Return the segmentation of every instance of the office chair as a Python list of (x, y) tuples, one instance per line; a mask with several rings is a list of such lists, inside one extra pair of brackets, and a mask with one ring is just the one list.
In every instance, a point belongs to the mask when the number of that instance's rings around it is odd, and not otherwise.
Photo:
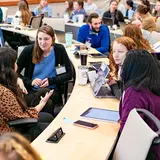
[[(119, 139), (114, 152), (112, 160), (144, 160), (146, 159), (150, 149), (152, 145), (160, 143), (160, 137), (159, 139), (160, 129), (160, 122), (153, 114), (148, 111), (144, 109), (133, 109), (130, 113), (127, 120)], [(145, 117), (153, 122), (158, 129), (157, 133), (156, 131), (155, 133), (146, 123), (141, 117), (139, 114), (143, 115)]]
[(30, 24), (28, 24), (32, 27), (30, 28), (37, 29), (40, 27), (41, 27), (43, 18), (45, 17), (42, 16), (32, 16), (30, 22)]
[(72, 79), (65, 82), (64, 83), (64, 103), (65, 105), (68, 99), (68, 90), (69, 84), (73, 84), (74, 87), (76, 76), (76, 72), (72, 62), (70, 61), (73, 73)]
[(13, 120), (8, 122), (9, 127), (21, 127), (24, 126), (22, 127), (27, 126), (34, 125), (39, 121), (35, 118), (23, 118), (21, 119)]

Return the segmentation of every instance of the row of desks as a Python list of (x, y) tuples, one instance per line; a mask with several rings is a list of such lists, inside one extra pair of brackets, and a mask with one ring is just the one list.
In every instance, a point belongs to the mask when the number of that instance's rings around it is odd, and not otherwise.
[[(87, 159), (94, 160), (103, 160), (108, 158), (111, 152), (116, 140), (118, 134), (119, 128), (119, 124), (117, 123), (106, 122), (95, 120), (81, 118), (80, 115), (82, 113), (90, 107), (94, 107), (108, 109), (118, 110), (119, 102), (117, 99), (107, 98), (101, 99), (95, 98), (89, 85), (81, 86), (78, 83), (76, 78), (75, 86), (73, 90), (69, 99), (65, 105), (62, 110), (49, 126), (46, 128), (40, 136), (36, 138), (36, 140), (32, 142), (32, 146), (38, 151), (45, 160), (50, 160), (54, 159), (63, 160), (89, 160)], [(49, 136), (59, 127), (61, 127), (65, 133), (64, 137), (57, 143), (47, 143), (46, 141)], [(99, 126), (96, 130), (91, 130), (75, 126), (74, 126), (72, 122), (78, 120), (83, 120), (99, 124)], [(7, 30), (21, 34), (23, 34), (35, 38), (37, 31), (35, 30), (15, 30), (14, 28), (10, 28), (2, 27), (2, 29)], [(69, 57), (73, 63), (75, 67), (77, 74), (77, 69), (80, 64), (80, 59), (76, 59), (73, 54), (73, 51), (69, 48), (67, 48), (67, 52)], [(95, 59), (88, 57), (88, 61), (102, 61), (102, 59)], [(108, 58), (103, 59), (108, 65)], [(67, 123), (63, 118), (67, 118), (68, 119)], [(89, 51), (93, 52), (94, 48)]]

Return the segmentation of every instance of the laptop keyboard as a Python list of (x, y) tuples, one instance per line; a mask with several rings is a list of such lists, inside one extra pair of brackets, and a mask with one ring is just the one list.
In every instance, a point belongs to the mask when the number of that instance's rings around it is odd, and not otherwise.
[(109, 96), (113, 96), (113, 95), (109, 89), (107, 87), (103, 86), (104, 87), (101, 87), (99, 91), (97, 96), (107, 96), (105, 95)]

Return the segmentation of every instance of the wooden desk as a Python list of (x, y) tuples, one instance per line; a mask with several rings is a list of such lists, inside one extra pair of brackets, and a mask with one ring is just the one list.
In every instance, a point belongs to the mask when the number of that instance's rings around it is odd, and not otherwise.
[[(94, 97), (91, 89), (90, 85), (82, 86), (78, 85), (78, 82), (76, 81), (73, 91), (69, 99), (64, 107), (60, 113), (46, 129), (33, 143), (32, 141), (32, 146), (38, 151), (45, 160), (54, 160), (52, 159), (61, 160), (104, 160), (108, 158), (111, 152), (113, 147), (116, 140), (119, 129), (119, 123), (112, 123), (95, 120), (88, 119), (80, 117), (81, 112), (82, 113), (90, 107), (104, 108), (118, 110), (119, 102), (117, 99), (113, 99), (109, 98), (105, 99), (99, 99)], [(97, 129), (91, 130), (75, 126), (71, 123), (64, 122), (64, 117), (70, 120), (83, 120), (96, 123), (100, 126)], [(62, 139), (57, 143), (47, 143), (46, 140), (58, 127), (62, 127), (63, 131), (66, 133)], [(76, 68), (80, 65), (80, 59), (75, 59), (72, 53), (68, 53), (69, 56)], [(107, 64), (108, 60), (105, 58)], [(95, 59), (98, 60), (103, 60), (101, 59)]]
[[(27, 36), (34, 39), (33, 40), (37, 39), (36, 38), (37, 32), (39, 30), (35, 29), (31, 30), (23, 29), (19, 30), (14, 28), (14, 26), (13, 28), (11, 24), (0, 24), (0, 28), (3, 30), (9, 31), (15, 33), (21, 34)], [(58, 42), (56, 35), (55, 33), (55, 41)]]

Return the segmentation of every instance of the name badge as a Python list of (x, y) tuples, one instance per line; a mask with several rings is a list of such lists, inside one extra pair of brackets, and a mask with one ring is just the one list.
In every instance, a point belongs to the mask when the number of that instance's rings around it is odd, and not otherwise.
[(56, 67), (56, 74), (59, 75), (65, 73), (66, 73), (66, 69), (65, 66), (60, 66)]

